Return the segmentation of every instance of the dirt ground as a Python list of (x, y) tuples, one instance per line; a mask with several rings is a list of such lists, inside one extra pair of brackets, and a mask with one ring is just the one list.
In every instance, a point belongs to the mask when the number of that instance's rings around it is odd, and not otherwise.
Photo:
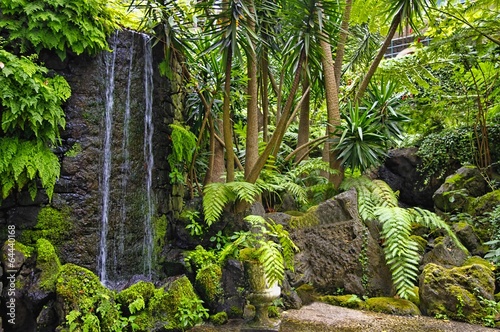
[(217, 332), (221, 331), (228, 332), (266, 332), (270, 331), (289, 332), (418, 332), (422, 331), (429, 332), (486, 332), (499, 331), (499, 329), (487, 328), (482, 326), (453, 321), (441, 320), (423, 316), (399, 316), (349, 309), (316, 302), (296, 310), (290, 310), (283, 312), (280, 321), (276, 321), (276, 326), (272, 328), (265, 328), (251, 327), (242, 320), (232, 320), (227, 324), (216, 327), (208, 325), (198, 326), (190, 330), (198, 332)]

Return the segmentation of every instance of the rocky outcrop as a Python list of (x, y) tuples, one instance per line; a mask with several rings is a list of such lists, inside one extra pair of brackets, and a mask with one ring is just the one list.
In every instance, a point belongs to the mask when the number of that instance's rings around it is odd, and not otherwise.
[(308, 283), (321, 292), (328, 294), (334, 294), (341, 290), (348, 294), (369, 295), (392, 295), (392, 286), (390, 273), (386, 265), (382, 249), (359, 218), (357, 211), (357, 199), (355, 190), (350, 190), (318, 205), (317, 208), (300, 217), (291, 218), (290, 223), (294, 228), (291, 234), (300, 251), (296, 256), (296, 272), (291, 280), (292, 286)]
[(424, 178), (419, 174), (418, 170), (421, 160), (416, 154), (419, 148), (403, 148), (390, 150), (384, 164), (372, 176), (380, 179), (384, 181), (395, 191), (400, 191), (399, 199), (402, 204), (409, 206), (417, 206), (429, 209), (433, 208), (432, 194), (438, 189), (443, 181), (436, 179), (431, 179), (428, 183), (424, 185)]
[(484, 195), (488, 192), (488, 187), (486, 182), (480, 171), (475, 167), (469, 166), (465, 166), (446, 178), (444, 183), (436, 190), (432, 197), (436, 208), (444, 212), (466, 212), (471, 198), (476, 198)]
[(442, 266), (430, 263), (426, 265), (420, 277), (419, 282), (420, 308), (423, 314), (434, 316), (440, 315), (455, 320), (479, 323), (484, 316), (484, 308), (482, 305), (482, 300), (494, 300), (495, 281), (494, 274), (491, 268), (485, 265), (479, 264), (473, 264), (460, 267), (446, 268)]

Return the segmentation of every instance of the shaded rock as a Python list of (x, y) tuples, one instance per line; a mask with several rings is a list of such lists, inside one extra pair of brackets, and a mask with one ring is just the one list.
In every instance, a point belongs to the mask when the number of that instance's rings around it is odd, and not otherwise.
[(241, 317), (246, 301), (242, 293), (242, 290), (245, 286), (247, 282), (245, 276), (243, 265), (240, 261), (233, 259), (229, 259), (223, 267), (221, 284), (223, 291), (223, 299), (217, 303), (216, 312), (225, 311), (230, 318)]
[(424, 179), (418, 172), (418, 167), (421, 163), (421, 159), (416, 154), (419, 148), (403, 148), (390, 150), (384, 164), (371, 176), (383, 180), (395, 191), (400, 191), (399, 200), (403, 205), (412, 206), (418, 206), (430, 209), (434, 204), (432, 200), (432, 195), (439, 187), (443, 181), (436, 179), (431, 179), (428, 184), (424, 185)]
[(341, 289), (348, 293), (362, 295), (390, 295), (392, 291), (392, 286), (390, 273), (386, 265), (382, 249), (359, 218), (357, 211), (356, 190), (349, 190), (319, 205), (302, 216), (291, 218), (290, 224), (293, 228), (291, 232), (292, 239), (301, 250), (295, 257), (296, 265), (296, 271), (290, 283), (296, 287), (308, 282), (319, 291), (329, 294), (335, 294)]
[(467, 260), (468, 254), (458, 247), (456, 245), (450, 237), (446, 236), (435, 239), (433, 245), (434, 245), (433, 249), (426, 253), (424, 255), (422, 262), (422, 267), (429, 263), (437, 264), (447, 268), (451, 267), (460, 266)]
[(462, 244), (469, 250), (472, 255), (476, 255), (483, 256), (485, 253), (485, 249), (482, 245), (481, 241), (471, 225), (465, 222), (461, 222), (453, 224), (452, 229)]
[(456, 320), (479, 323), (484, 315), (481, 303), (481, 298), (488, 300), (494, 300), (495, 279), (493, 271), (489, 268), (480, 264), (474, 264), (460, 267), (446, 268), (439, 265), (430, 263), (426, 265), (419, 279), (420, 307), (423, 313), (430, 316), (443, 315), (452, 319)]
[(463, 166), (452, 175), (451, 175), (446, 178), (444, 183), (439, 187), (433, 195), (433, 199), (435, 207), (440, 210), (446, 212), (463, 212), (467, 210), (470, 197), (478, 197), (486, 194), (488, 186), (485, 180), (481, 173), (477, 168), (469, 166)]
[(469, 205), (469, 209), (468, 213), (472, 215), (480, 216), (492, 211), (500, 204), (500, 189), (487, 193), (484, 195), (471, 200)]

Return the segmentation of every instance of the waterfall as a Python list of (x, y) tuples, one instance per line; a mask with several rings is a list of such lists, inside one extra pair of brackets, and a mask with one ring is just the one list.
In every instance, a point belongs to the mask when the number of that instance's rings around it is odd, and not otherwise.
[(144, 136), (144, 158), (146, 165), (146, 179), (145, 177), (146, 193), (145, 220), (144, 223), (144, 245), (143, 249), (144, 255), (144, 274), (150, 277), (152, 273), (153, 241), (152, 220), (154, 213), (154, 207), (152, 193), (152, 176), (154, 159), (153, 156), (153, 124), (152, 119), (153, 89), (153, 75), (151, 38), (147, 35), (143, 35), (144, 45), (144, 81), (145, 103)]
[[(128, 185), (130, 173), (130, 153), (129, 149), (130, 137), (129, 130), (130, 132), (131, 100), (132, 66), (133, 66), (134, 52), (134, 40), (133, 38), (129, 50), (129, 64), (126, 88), (125, 107), (124, 111), (123, 128), (122, 144), (121, 148), (122, 152), (122, 163), (121, 174), (122, 172), (121, 189), (122, 193), (126, 193), (128, 190)], [(126, 195), (122, 195), (120, 205), (120, 216), (119, 231), (117, 247), (114, 254), (114, 259), (115, 275), (118, 274), (117, 268), (120, 264), (121, 258), (124, 257), (125, 251), (125, 228), (127, 220), (127, 205)]]
[(112, 151), (111, 147), (112, 141), (113, 112), (114, 102), (114, 75), (116, 56), (116, 33), (112, 41), (112, 46), (113, 52), (105, 56), (106, 66), (106, 76), (105, 105), (105, 117), (104, 154), (102, 181), (101, 187), (102, 189), (102, 212), (100, 236), (100, 247), (98, 261), (98, 274), (102, 283), (106, 284), (108, 280), (106, 263), (108, 252), (108, 246), (107, 239), (109, 228), (109, 212), (110, 190), (110, 186)]

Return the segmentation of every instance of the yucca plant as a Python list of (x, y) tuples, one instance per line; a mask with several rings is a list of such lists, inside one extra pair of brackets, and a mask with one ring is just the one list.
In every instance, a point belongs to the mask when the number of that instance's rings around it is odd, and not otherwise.
[(264, 217), (253, 215), (249, 215), (245, 219), (250, 225), (250, 230), (238, 232), (233, 236), (233, 242), (227, 245), (222, 251), (219, 256), (222, 261), (229, 256), (234, 256), (241, 260), (252, 260), (257, 261), (262, 265), (265, 277), (269, 285), (276, 283), (281, 284), (284, 279), (286, 270), (294, 271), (294, 254), (300, 250), (291, 239), (288, 231), (284, 229), (282, 225), (276, 223), (271, 219), (265, 219)]
[(375, 220), (379, 222), (381, 226), (380, 234), (383, 241), (384, 254), (392, 275), (392, 280), (398, 295), (402, 298), (407, 298), (415, 295), (413, 289), (418, 276), (418, 267), (420, 258), (418, 245), (411, 237), (412, 226), (421, 225), (432, 230), (441, 229), (447, 233), (458, 247), (467, 252), (466, 248), (462, 245), (445, 221), (432, 212), (417, 207), (411, 208), (402, 208), (398, 206), (397, 194), (383, 180), (370, 180), (363, 177), (346, 179), (342, 185), (344, 189), (355, 187), (358, 194), (358, 210), (361, 217), (364, 221)]

